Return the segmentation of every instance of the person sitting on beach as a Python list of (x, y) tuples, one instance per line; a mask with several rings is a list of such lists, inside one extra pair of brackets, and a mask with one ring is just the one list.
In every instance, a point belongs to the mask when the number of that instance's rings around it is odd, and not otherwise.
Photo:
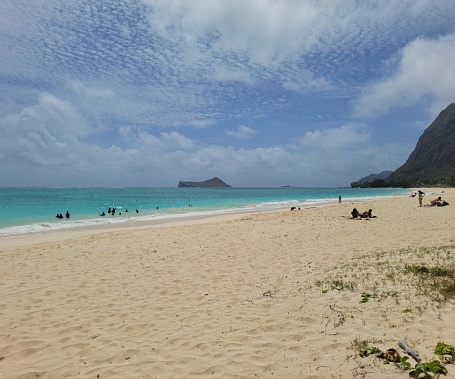
[(354, 208), (351, 213), (352, 217), (352, 219), (356, 219), (358, 218), (360, 214), (356, 208)]

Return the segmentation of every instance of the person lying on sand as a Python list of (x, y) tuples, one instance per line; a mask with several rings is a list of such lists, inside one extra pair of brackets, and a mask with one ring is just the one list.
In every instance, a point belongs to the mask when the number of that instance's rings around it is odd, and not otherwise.
[(351, 213), (351, 219), (363, 219), (376, 218), (376, 216), (373, 216), (372, 213), (372, 209), (367, 210), (369, 211), (363, 211), (365, 212), (361, 213), (355, 208), (354, 208)]
[(430, 206), (436, 206), (441, 204), (442, 202), (441, 197), (438, 197), (438, 198), (431, 201), (429, 205)]
[(438, 198), (431, 201), (430, 204), (424, 206), (428, 207), (432, 207), (436, 206), (440, 207), (449, 205), (449, 203), (444, 200), (443, 202), (441, 198), (442, 197), (438, 197)]
[(369, 211), (365, 211), (359, 215), (361, 219), (362, 218), (363, 220), (363, 218), (368, 219), (373, 217), (372, 214), (372, 209), (367, 210)]

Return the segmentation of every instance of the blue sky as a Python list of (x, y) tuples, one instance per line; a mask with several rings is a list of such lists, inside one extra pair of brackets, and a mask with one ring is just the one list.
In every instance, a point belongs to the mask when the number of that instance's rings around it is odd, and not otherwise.
[(310, 187), (327, 186), (348, 186), (351, 182), (371, 173), (396, 169), (405, 162), (423, 131), (455, 98), (455, 5), (452, 0), (404, 0), (400, 1), (308, 0), (117, 0), (1, 0), (0, 8), (0, 186), (176, 186), (179, 180), (198, 181), (217, 176), (234, 187), (256, 187), (290, 185)]

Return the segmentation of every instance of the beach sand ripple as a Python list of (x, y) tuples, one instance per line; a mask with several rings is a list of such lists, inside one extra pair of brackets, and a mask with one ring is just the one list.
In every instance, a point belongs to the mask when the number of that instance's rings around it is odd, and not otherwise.
[[(42, 240), (21, 240), (0, 249), (2, 264), (0, 270), (0, 378), (17, 379), (42, 378), (305, 378), (403, 378), (407, 375), (393, 365), (385, 365), (376, 357), (360, 358), (356, 349), (358, 341), (368, 341), (382, 349), (397, 348), (396, 340), (404, 339), (418, 350), (425, 360), (435, 359), (433, 348), (439, 340), (455, 346), (454, 302), (440, 303), (406, 283), (391, 278), (393, 269), (408, 259), (418, 262), (418, 253), (407, 253), (405, 249), (448, 247), (447, 257), (453, 256), (454, 225), (452, 208), (419, 208), (415, 198), (395, 198), (364, 203), (335, 205), (290, 212), (282, 211), (183, 224), (85, 233), (71, 232), (65, 237), (46, 242)], [(378, 218), (365, 221), (350, 220), (348, 216), (353, 206), (373, 209)], [(455, 190), (447, 189), (444, 196), (455, 205)], [(452, 365), (447, 377), (455, 378), (455, 369)]]

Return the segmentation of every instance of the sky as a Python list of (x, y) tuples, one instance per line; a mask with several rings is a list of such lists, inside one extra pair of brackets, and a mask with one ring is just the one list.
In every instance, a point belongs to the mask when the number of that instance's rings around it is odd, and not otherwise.
[(455, 3), (450, 0), (132, 0), (0, 0), (0, 187), (176, 187), (179, 181), (203, 181), (216, 176), (234, 187), (275, 187), (279, 186), (328, 187), (345, 186), (369, 174), (396, 169), (405, 162), (423, 132), (443, 109), (455, 101)]

